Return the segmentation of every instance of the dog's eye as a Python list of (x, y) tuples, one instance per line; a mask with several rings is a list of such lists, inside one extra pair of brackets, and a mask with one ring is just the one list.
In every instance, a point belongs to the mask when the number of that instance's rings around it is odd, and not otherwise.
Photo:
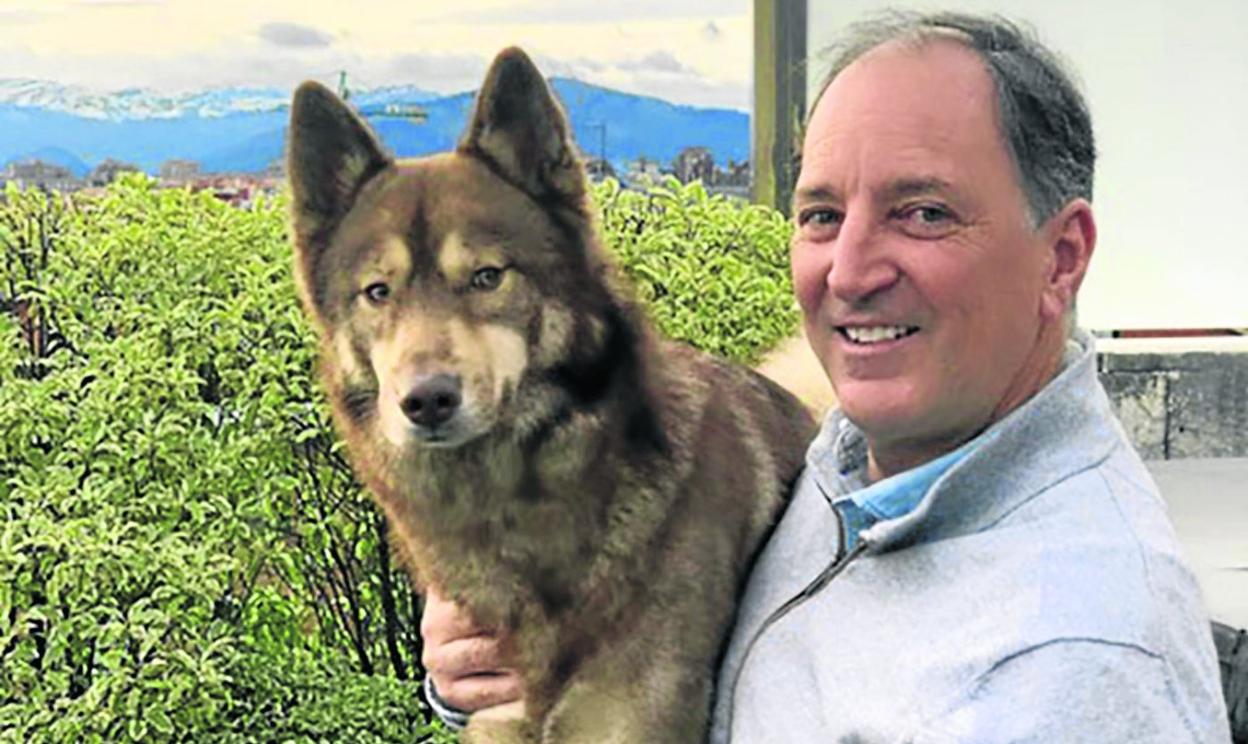
[(380, 304), (385, 302), (389, 299), (391, 292), (390, 288), (387, 284), (380, 282), (376, 282), (367, 286), (364, 290), (365, 297), (373, 304)]
[(503, 270), (495, 267), (485, 267), (474, 272), (470, 280), (470, 287), (475, 290), (484, 291), (491, 291), (496, 289), (500, 286), (503, 276)]

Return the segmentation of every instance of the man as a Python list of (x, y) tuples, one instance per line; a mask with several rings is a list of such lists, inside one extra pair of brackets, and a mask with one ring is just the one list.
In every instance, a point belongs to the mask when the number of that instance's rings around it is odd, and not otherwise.
[[(794, 202), (793, 275), (809, 339), (841, 402), (808, 452), (807, 467), (784, 516), (753, 570), (720, 674), (712, 736), (714, 742), (1229, 742), (1207, 615), (1151, 480), (1113, 417), (1097, 376), (1090, 337), (1070, 330), (1074, 301), (1097, 240), (1091, 200), (1094, 148), (1087, 106), (1049, 52), (1007, 22), (950, 14), (900, 17), (858, 28), (843, 48), (810, 115)], [(470, 710), (520, 696), (513, 674), (475, 675), (499, 668), (497, 645), (435, 599), (426, 617), (427, 665), (443, 700)]]

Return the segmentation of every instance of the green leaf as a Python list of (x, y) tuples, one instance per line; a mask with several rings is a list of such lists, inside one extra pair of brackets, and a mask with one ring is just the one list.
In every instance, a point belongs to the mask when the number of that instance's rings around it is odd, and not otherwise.
[(149, 707), (145, 712), (144, 716), (148, 724), (158, 732), (167, 735), (173, 733), (174, 727), (172, 721), (164, 711), (159, 708), (153, 707)]

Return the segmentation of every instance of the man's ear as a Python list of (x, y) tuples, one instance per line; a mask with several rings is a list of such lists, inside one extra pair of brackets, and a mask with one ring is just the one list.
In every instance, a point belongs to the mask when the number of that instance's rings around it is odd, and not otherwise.
[(479, 92), (469, 126), (459, 144), (458, 151), (485, 159), (506, 179), (540, 201), (553, 197), (580, 205), (586, 192), (586, 179), (570, 135), (570, 126), (564, 113), (546, 82), (526, 54), (513, 46), (504, 50), (496, 57)]
[(1097, 230), (1091, 205), (1085, 199), (1079, 198), (1072, 201), (1049, 220), (1044, 227), (1047, 248), (1050, 252), (1046, 265), (1045, 287), (1042, 295), (1041, 310), (1046, 319), (1061, 319), (1071, 307), (1088, 269), (1097, 239)]
[(287, 170), (292, 192), (292, 208), (297, 246), (302, 250), (313, 250), (324, 242), (327, 234), (348, 211), (363, 184), (387, 166), (390, 161), (375, 136), (361, 118), (332, 92), (316, 82), (307, 81), (295, 91), (288, 134)]

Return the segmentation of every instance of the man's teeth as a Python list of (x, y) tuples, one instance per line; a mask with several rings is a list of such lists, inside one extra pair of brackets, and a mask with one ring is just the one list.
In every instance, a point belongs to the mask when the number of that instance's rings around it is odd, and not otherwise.
[(845, 336), (855, 343), (867, 344), (893, 340), (908, 336), (918, 329), (901, 326), (875, 326), (873, 327), (844, 327), (843, 332)]

